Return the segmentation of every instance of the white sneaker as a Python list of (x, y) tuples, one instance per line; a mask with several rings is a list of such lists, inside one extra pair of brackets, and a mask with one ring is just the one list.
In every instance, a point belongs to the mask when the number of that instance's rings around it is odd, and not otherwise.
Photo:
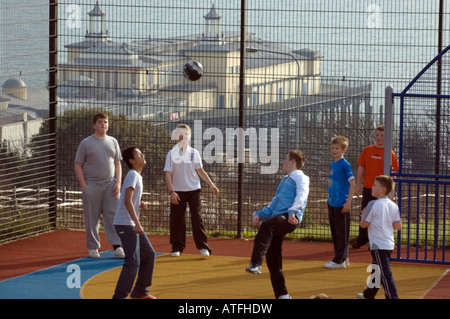
[(205, 257), (209, 257), (210, 255), (209, 251), (206, 249), (201, 249), (200, 252), (201, 256)]
[(125, 254), (123, 248), (121, 247), (119, 247), (114, 250), (114, 257), (119, 259), (123, 259), (125, 258)]
[(332, 261), (331, 261), (327, 263), (326, 263), (324, 267), (329, 269), (342, 268), (346, 268), (346, 262), (344, 261), (343, 263), (339, 264)]
[(356, 296), (357, 299), (365, 299), (364, 294), (362, 293), (357, 293)]
[(99, 255), (98, 249), (90, 249), (89, 252), (89, 257), (92, 258), (100, 258), (100, 253)]
[(349, 267), (350, 266), (349, 259), (348, 257), (344, 262), (345, 263), (345, 267)]
[(278, 300), (279, 299), (292, 299), (292, 297), (288, 294), (283, 295), (279, 296)]
[(178, 251), (174, 251), (172, 252), (171, 253), (171, 257), (179, 257), (180, 256), (180, 252)]

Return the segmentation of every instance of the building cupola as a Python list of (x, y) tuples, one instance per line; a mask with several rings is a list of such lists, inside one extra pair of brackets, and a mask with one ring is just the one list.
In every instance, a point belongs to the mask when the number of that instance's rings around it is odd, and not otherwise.
[(104, 41), (109, 40), (109, 35), (106, 29), (106, 14), (100, 8), (98, 1), (97, 1), (93, 9), (88, 13), (89, 17), (89, 30), (86, 31), (86, 36), (84, 37), (94, 40), (99, 40)]
[(205, 27), (204, 40), (216, 40), (214, 41), (215, 43), (218, 39), (222, 39), (222, 36), (220, 28), (221, 28), (221, 18), (222, 18), (217, 12), (215, 8), (215, 5), (213, 4), (209, 12), (204, 17), (205, 23)]

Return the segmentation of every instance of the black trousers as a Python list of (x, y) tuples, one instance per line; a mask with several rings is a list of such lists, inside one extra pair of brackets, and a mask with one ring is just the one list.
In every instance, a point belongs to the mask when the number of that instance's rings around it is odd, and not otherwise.
[[(364, 209), (371, 200), (376, 200), (376, 198), (372, 196), (372, 190), (367, 188), (363, 188), (362, 198), (361, 207), (361, 211), (364, 210)], [(357, 237), (356, 242), (361, 245), (365, 244), (369, 241), (368, 236), (368, 232), (367, 228), (363, 228), (359, 227), (359, 233)]]
[(193, 235), (195, 244), (197, 249), (207, 249), (211, 254), (211, 250), (207, 243), (207, 237), (201, 216), (201, 200), (200, 196), (201, 190), (182, 192), (176, 192), (180, 198), (180, 201), (178, 205), (171, 204), (170, 209), (170, 242), (172, 246), (172, 251), (177, 251), (182, 252), (186, 246), (186, 220), (185, 216), (187, 205), (189, 205)]
[(330, 226), (335, 255), (332, 261), (339, 264), (343, 263), (347, 259), (348, 255), (348, 246), (350, 226), (350, 212), (342, 213), (343, 206), (338, 208), (328, 205), (328, 209)]
[(288, 220), (288, 213), (279, 215), (261, 223), (258, 233), (255, 238), (255, 239), (251, 261), (260, 265), (261, 265), (265, 255), (266, 261), (270, 274), (271, 281), (275, 296), (277, 298), (288, 293), (286, 288), (284, 275), (282, 269), (282, 244), (285, 235), (295, 230), (296, 226), (289, 223)]
[(390, 258), (392, 251), (390, 250), (370, 250), (373, 258), (373, 264), (379, 267), (377, 272), (373, 271), (374, 276), (379, 276), (379, 282), (380, 286), (378, 286), (372, 282), (372, 287), (367, 287), (364, 292), (364, 297), (367, 299), (374, 299), (381, 285), (383, 286), (385, 293), (386, 299), (399, 299), (397, 292), (396, 286), (391, 269), (390, 264)]

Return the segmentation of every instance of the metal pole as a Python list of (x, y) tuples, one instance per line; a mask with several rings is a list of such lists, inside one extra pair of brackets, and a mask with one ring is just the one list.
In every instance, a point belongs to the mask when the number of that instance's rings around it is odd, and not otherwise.
[(56, 119), (57, 97), (57, 42), (58, 30), (57, 26), (58, 22), (58, 0), (50, 0), (49, 3), (49, 79), (48, 83), (49, 97), (49, 157), (51, 168), (50, 168), (53, 173), (49, 176), (49, 212), (51, 227), (56, 229), (57, 205), (57, 178), (56, 174), (57, 170), (56, 163)]
[(393, 123), (393, 89), (391, 86), (387, 86), (385, 90), (385, 135), (384, 140), (385, 138), (384, 151), (384, 175), (391, 176), (392, 156), (392, 145)]
[[(436, 144), (435, 167), (435, 174), (439, 176), (440, 170), (440, 145), (441, 123), (441, 100), (439, 96), (436, 101)], [(442, 52), (443, 34), (444, 4), (444, 0), (440, 0), (439, 7), (438, 37), (438, 54)], [(441, 94), (442, 66), (442, 57), (440, 57), (437, 62), (437, 90), (436, 94), (439, 95)]]
[[(240, 63), (239, 86), (239, 134), (243, 135), (245, 123), (245, 100), (246, 96), (245, 91), (245, 59), (246, 49), (245, 44), (246, 32), (245, 28), (246, 20), (246, 0), (241, 0), (241, 7), (240, 50)], [(243, 202), (243, 177), (244, 163), (238, 160), (238, 207), (237, 230), (237, 239), (242, 237)], [(238, 136), (238, 154), (245, 154), (245, 136)], [(245, 163), (245, 156), (244, 161)]]

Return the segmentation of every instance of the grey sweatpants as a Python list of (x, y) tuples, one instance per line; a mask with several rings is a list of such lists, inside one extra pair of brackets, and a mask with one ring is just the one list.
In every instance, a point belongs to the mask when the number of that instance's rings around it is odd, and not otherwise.
[(119, 198), (119, 196), (113, 197), (113, 190), (115, 183), (115, 180), (108, 184), (94, 183), (88, 183), (82, 195), (84, 222), (86, 230), (86, 245), (88, 249), (97, 249), (101, 248), (99, 234), (99, 225), (100, 217), (102, 217), (104, 230), (108, 241), (111, 245), (121, 245), (121, 241), (113, 225), (114, 218)]

